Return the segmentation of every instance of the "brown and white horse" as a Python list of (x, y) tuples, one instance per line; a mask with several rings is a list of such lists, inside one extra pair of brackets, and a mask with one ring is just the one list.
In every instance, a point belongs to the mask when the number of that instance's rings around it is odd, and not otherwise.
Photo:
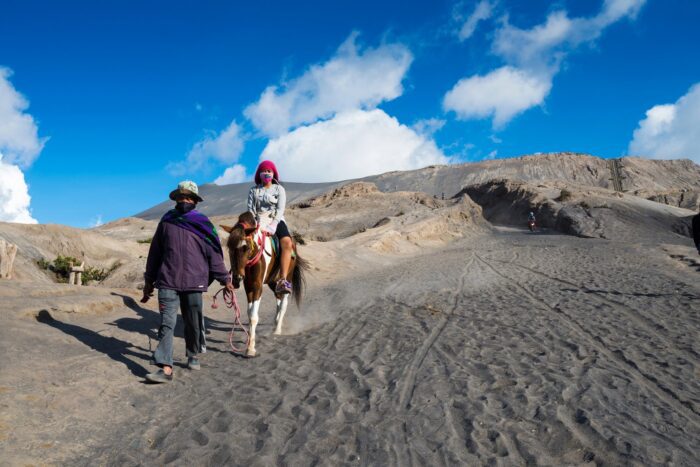
[[(280, 277), (279, 251), (275, 251), (271, 237), (256, 224), (255, 217), (248, 211), (239, 216), (238, 222), (232, 227), (221, 225), (223, 229), (229, 233), (227, 244), (231, 266), (233, 284), (236, 289), (240, 287), (241, 280), (244, 285), (248, 304), (247, 308), (250, 328), (248, 345), (245, 352), (245, 356), (252, 357), (257, 355), (255, 347), (256, 328), (259, 320), (258, 313), (264, 284), (268, 285), (274, 293), (276, 284)], [(291, 261), (286, 279), (292, 284), (292, 294), (299, 308), (303, 291), (305, 284), (304, 272), (309, 269), (308, 262), (299, 256), (294, 242)], [(276, 294), (277, 304), (274, 334), (279, 335), (282, 331), (282, 325), (288, 302), (289, 294)]]

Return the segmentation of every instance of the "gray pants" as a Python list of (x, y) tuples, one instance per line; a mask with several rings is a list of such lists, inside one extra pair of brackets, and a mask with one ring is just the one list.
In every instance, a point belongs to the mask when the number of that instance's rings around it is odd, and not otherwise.
[(202, 292), (181, 292), (165, 289), (158, 289), (159, 308), (161, 316), (161, 324), (158, 332), (160, 341), (153, 355), (155, 363), (159, 366), (173, 366), (173, 341), (174, 331), (177, 319), (177, 311), (179, 305), (183, 317), (186, 352), (186, 357), (194, 357), (199, 353), (206, 352), (205, 330), (202, 309)]

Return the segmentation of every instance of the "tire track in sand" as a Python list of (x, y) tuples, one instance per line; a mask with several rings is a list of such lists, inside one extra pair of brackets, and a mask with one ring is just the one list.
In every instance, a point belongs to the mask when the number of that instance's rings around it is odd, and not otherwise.
[(399, 406), (404, 409), (409, 409), (412, 398), (416, 388), (416, 381), (417, 375), (428, 353), (435, 343), (459, 305), (466, 279), (470, 272), (471, 266), (474, 263), (474, 253), (461, 273), (459, 281), (459, 286), (454, 296), (454, 301), (449, 312), (441, 316), (440, 320), (438, 321), (415, 354), (407, 370), (406, 376), (403, 381), (399, 395)]
[(544, 309), (556, 315), (566, 317), (561, 322), (573, 332), (582, 338), (613, 362), (617, 363), (618, 367), (626, 371), (633, 379), (675, 410), (679, 416), (685, 418), (690, 422), (700, 428), (700, 417), (690, 402), (680, 399), (678, 395), (668, 388), (661, 385), (657, 378), (642, 371), (636, 363), (627, 358), (621, 350), (611, 350), (600, 338), (592, 335), (570, 315), (557, 306), (552, 306), (540, 299), (525, 287), (513, 280), (475, 253), (475, 257), (495, 273), (512, 284), (516, 288), (524, 293), (532, 302), (540, 304)]
[[(622, 302), (605, 297), (596, 291), (567, 280), (551, 276), (541, 271), (514, 262), (488, 258), (491, 260), (500, 263), (518, 267), (551, 281), (555, 282), (588, 292), (590, 297), (597, 299), (599, 303), (604, 303), (618, 307), (630, 320), (646, 330), (652, 336), (658, 337), (661, 340), (669, 347), (674, 348), (685, 354), (689, 357), (697, 360), (700, 359), (700, 354), (692, 348), (681, 347), (673, 340), (673, 336), (668, 335), (668, 329), (652, 322), (647, 318), (642, 316), (628, 305)], [(660, 333), (662, 328), (665, 333)]]
[[(690, 363), (696, 367), (700, 354), (688, 345), (680, 345), (667, 328), (643, 316), (637, 311), (625, 303), (605, 297), (596, 291), (567, 280), (555, 277), (530, 267), (515, 263), (491, 258), (487, 258), (493, 261), (518, 267), (553, 282), (570, 286), (587, 292), (586, 299), (601, 304), (607, 304), (620, 311), (629, 318), (631, 322), (635, 323), (648, 333), (647, 338), (649, 342), (655, 342), (664, 346), (668, 349), (674, 349), (678, 354), (682, 354)], [(638, 368), (641, 373), (658, 385), (666, 392), (667, 388), (657, 381), (661, 379), (644, 373), (643, 369)], [(616, 353), (630, 365), (638, 367), (637, 363), (625, 356), (619, 349)], [(682, 398), (669, 389), (672, 395), (683, 403)], [(604, 315), (600, 319), (608, 319), (608, 316)], [(596, 339), (602, 342), (601, 338), (595, 335)], [(661, 366), (661, 373), (665, 372)], [(581, 293), (579, 290), (573, 293)], [(692, 409), (697, 414), (697, 410)]]

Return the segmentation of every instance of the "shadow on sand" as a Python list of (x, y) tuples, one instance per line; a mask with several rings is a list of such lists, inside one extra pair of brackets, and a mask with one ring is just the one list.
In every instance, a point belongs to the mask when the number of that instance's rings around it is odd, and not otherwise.
[[(61, 331), (73, 337), (87, 346), (108, 356), (112, 359), (125, 365), (135, 376), (143, 377), (149, 372), (146, 368), (126, 357), (131, 356), (147, 362), (150, 358), (146, 350), (116, 338), (112, 337), (103, 336), (98, 333), (73, 324), (65, 323), (56, 319), (50, 314), (48, 310), (44, 309), (39, 311), (36, 320), (41, 323), (45, 324)], [(142, 350), (142, 352), (138, 352), (132, 349)]]
[[(114, 292), (111, 294), (122, 298), (124, 305), (136, 313), (139, 318), (121, 318), (107, 324), (115, 326), (125, 331), (143, 334), (149, 338), (149, 351), (153, 351), (157, 345), (159, 340), (158, 331), (160, 324), (160, 314), (143, 307), (133, 298), (127, 295), (119, 294)], [(209, 335), (211, 330), (220, 331), (226, 331), (230, 330), (230, 324), (204, 316), (206, 334)], [(174, 331), (174, 337), (180, 338), (184, 339), (184, 324), (181, 313), (178, 311), (176, 325)], [(228, 342), (207, 337), (207, 343), (213, 343), (224, 344)], [(221, 352), (221, 351), (208, 345), (206, 350), (216, 352)]]

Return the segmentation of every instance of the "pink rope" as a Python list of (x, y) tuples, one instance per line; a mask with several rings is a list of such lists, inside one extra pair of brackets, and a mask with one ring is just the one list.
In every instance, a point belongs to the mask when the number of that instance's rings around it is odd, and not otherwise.
[[(216, 309), (218, 306), (216, 302), (218, 294), (223, 292), (223, 300), (226, 307), (233, 309), (234, 316), (232, 329), (229, 334), (229, 343), (231, 348), (234, 353), (243, 353), (247, 347), (250, 341), (250, 335), (246, 328), (242, 323), (240, 318), (241, 314), (235, 293), (228, 290), (224, 287), (215, 294), (213, 298), (212, 308)], [(245, 348), (237, 348), (234, 344), (234, 335), (237, 328), (243, 331), (246, 337), (245, 342)]]

